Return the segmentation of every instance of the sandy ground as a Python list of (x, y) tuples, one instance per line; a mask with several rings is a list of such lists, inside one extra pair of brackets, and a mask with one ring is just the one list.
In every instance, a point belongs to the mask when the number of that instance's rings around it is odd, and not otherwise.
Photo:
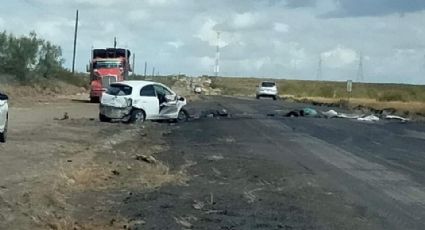
[[(136, 158), (144, 155), (149, 156), (154, 153), (168, 149), (166, 145), (160, 138), (161, 132), (149, 132), (148, 130), (164, 126), (159, 130), (167, 130), (168, 124), (155, 124), (151, 123), (142, 128), (118, 123), (100, 123), (97, 118), (98, 105), (87, 103), (83, 97), (75, 98), (57, 98), (49, 102), (15, 105), (10, 110), (9, 136), (6, 144), (0, 146), (0, 229), (72, 229), (76, 228), (93, 229), (117, 229), (111, 221), (124, 225), (129, 223), (117, 213), (107, 213), (114, 205), (104, 208), (109, 201), (102, 191), (107, 190), (125, 191), (126, 188), (135, 187), (151, 189), (169, 182), (177, 183), (184, 180), (183, 171), (176, 174), (169, 172), (168, 167), (159, 162), (148, 163)], [(62, 120), (66, 112), (70, 119)]]

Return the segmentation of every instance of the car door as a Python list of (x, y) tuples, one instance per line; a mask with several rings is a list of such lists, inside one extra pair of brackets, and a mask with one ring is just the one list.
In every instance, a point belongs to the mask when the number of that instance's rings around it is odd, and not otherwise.
[(7, 114), (8, 110), (7, 97), (6, 95), (0, 93), (0, 132), (2, 132), (6, 123)]
[(156, 94), (154, 86), (151, 84), (143, 87), (140, 91), (140, 97), (135, 100), (134, 99), (134, 103), (135, 107), (138, 107), (144, 110), (146, 114), (146, 119), (157, 119), (159, 116), (159, 101)]
[(177, 95), (170, 90), (165, 87), (161, 85), (156, 84), (154, 87), (158, 97), (160, 109), (159, 107), (159, 115), (161, 119), (166, 119), (173, 118), (177, 117), (178, 112), (177, 99)]

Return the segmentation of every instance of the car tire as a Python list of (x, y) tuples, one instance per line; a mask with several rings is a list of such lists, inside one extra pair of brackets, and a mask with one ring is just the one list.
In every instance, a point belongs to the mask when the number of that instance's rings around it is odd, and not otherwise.
[(6, 119), (5, 127), (3, 132), (1, 133), (0, 134), (0, 143), (5, 143), (6, 141), (7, 135), (8, 119)]
[(99, 103), (100, 101), (99, 97), (90, 97), (90, 103)]
[(273, 100), (277, 100), (277, 96), (273, 96)]
[(111, 120), (111, 118), (107, 117), (104, 115), (100, 113), (99, 114), (99, 120), (102, 122), (110, 122)]
[(136, 124), (140, 124), (144, 122), (146, 118), (145, 113), (143, 110), (135, 109), (131, 112), (131, 113), (129, 121), (129, 123)]
[(188, 111), (187, 110), (182, 108), (179, 112), (178, 115), (177, 119), (175, 120), (179, 123), (180, 123), (188, 121), (190, 116), (189, 115)]
[(256, 96), (256, 99), (260, 99), (260, 96)]

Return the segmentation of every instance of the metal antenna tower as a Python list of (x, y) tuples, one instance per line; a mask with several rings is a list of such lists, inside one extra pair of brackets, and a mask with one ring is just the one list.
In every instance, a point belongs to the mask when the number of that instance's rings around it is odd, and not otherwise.
[(219, 64), (220, 54), (220, 46), (219, 48), (220, 42), (220, 32), (217, 32), (217, 42), (216, 53), (215, 68), (214, 73), (215, 71), (215, 76), (217, 77), (219, 76), (220, 68)]
[(362, 52), (360, 52), (359, 57), (359, 63), (357, 75), (357, 82), (363, 82), (364, 80), (363, 64), (363, 56)]
[(322, 54), (321, 56), (320, 54), (319, 59), (318, 65), (317, 72), (316, 76), (317, 80), (322, 80)]

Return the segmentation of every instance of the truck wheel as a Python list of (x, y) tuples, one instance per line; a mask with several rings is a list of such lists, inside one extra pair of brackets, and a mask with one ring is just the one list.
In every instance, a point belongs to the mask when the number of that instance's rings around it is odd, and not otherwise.
[(100, 102), (99, 97), (90, 97), (90, 103), (99, 103)]
[(129, 123), (138, 124), (140, 124), (144, 122), (145, 120), (145, 112), (142, 110), (136, 109), (132, 111), (131, 114), (129, 121)]
[(4, 131), (1, 133), (0, 134), (0, 143), (4, 143), (6, 142), (7, 132), (8, 120), (7, 118), (5, 125)]
[(99, 114), (99, 120), (102, 122), (110, 122), (111, 120), (111, 118), (107, 117), (104, 115), (100, 113)]
[(184, 122), (188, 121), (190, 116), (189, 115), (188, 111), (187, 110), (182, 108), (179, 112), (178, 116), (176, 120), (178, 121), (176, 122)]

